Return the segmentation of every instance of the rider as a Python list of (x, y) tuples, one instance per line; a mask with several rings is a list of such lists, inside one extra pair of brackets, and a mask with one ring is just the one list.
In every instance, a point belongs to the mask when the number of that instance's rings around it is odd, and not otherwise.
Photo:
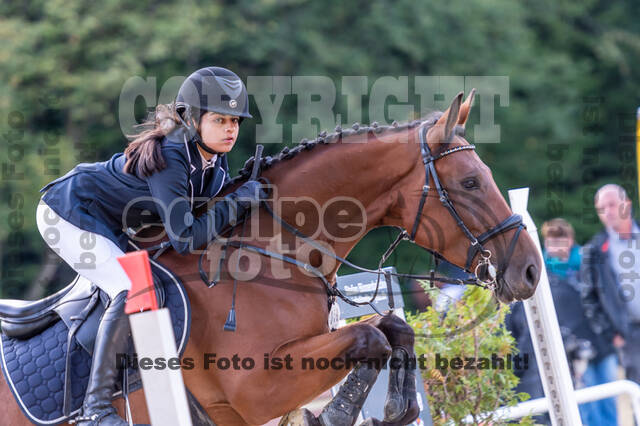
[(249, 181), (210, 207), (206, 213), (196, 218), (192, 213), (195, 201), (205, 201), (215, 196), (229, 179), (226, 153), (232, 149), (237, 138), (240, 124), (244, 118), (249, 118), (247, 90), (238, 76), (229, 70), (218, 67), (207, 67), (194, 72), (184, 81), (173, 104), (157, 106), (154, 120), (146, 123), (150, 128), (135, 136), (123, 153), (117, 153), (108, 161), (90, 164), (80, 164), (68, 173), (45, 186), (41, 191), (46, 191), (37, 209), (37, 225), (46, 243), (78, 273), (94, 283), (111, 298), (103, 316), (96, 337), (91, 370), (87, 391), (77, 422), (82, 425), (127, 425), (110, 403), (118, 373), (115, 354), (127, 351), (129, 333), (128, 320), (123, 312), (130, 281), (116, 260), (126, 252), (128, 238), (124, 230), (148, 223), (163, 222), (172, 247), (182, 255), (201, 247), (216, 236), (223, 229), (243, 216), (264, 195), (256, 181)]

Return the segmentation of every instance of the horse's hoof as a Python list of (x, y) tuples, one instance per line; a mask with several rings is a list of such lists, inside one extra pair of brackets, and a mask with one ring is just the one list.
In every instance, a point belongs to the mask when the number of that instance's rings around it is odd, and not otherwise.
[(385, 421), (390, 422), (394, 422), (399, 420), (406, 414), (408, 402), (407, 404), (400, 394), (397, 398), (389, 398), (387, 399), (384, 407)]
[(297, 409), (285, 415), (281, 420), (278, 426), (320, 426), (320, 423), (314, 415), (308, 410), (303, 408), (304, 409)]
[(405, 394), (405, 380), (410, 379), (411, 374), (407, 375), (407, 368), (410, 367), (407, 363), (409, 356), (407, 350), (401, 347), (397, 347), (393, 349), (390, 365), (393, 365), (392, 362), (396, 362), (400, 367), (390, 369), (387, 396), (384, 406), (384, 421), (393, 423), (398, 421), (404, 417), (408, 407), (408, 401)]

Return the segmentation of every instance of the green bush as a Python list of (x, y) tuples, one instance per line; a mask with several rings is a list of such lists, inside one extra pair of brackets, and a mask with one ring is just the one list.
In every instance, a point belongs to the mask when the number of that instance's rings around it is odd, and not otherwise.
[[(416, 355), (424, 360), (421, 364), (421, 371), (425, 384), (434, 424), (439, 425), (460, 424), (465, 417), (471, 415), (475, 424), (500, 424), (505, 422), (492, 416), (479, 418), (480, 414), (492, 412), (501, 406), (514, 405), (530, 397), (525, 393), (516, 393), (513, 389), (519, 381), (510, 368), (490, 368), (492, 356), (507, 360), (507, 355), (514, 356), (514, 340), (504, 325), (505, 316), (509, 310), (508, 305), (498, 304), (489, 292), (478, 287), (469, 287), (460, 301), (449, 305), (446, 315), (429, 306), (426, 312), (408, 315), (407, 321), (416, 332)], [(459, 357), (465, 365), (472, 358), (474, 368), (459, 368), (458, 361), (453, 369), (449, 363)], [(438, 296), (439, 289), (430, 289), (431, 296)], [(520, 424), (532, 424), (531, 419), (521, 419)], [(443, 360), (447, 361), (447, 368), (443, 368)]]

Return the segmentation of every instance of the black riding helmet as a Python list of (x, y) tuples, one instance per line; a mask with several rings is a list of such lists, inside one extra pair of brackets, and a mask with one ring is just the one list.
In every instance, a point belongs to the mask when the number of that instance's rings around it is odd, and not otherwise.
[(190, 138), (195, 140), (202, 149), (212, 154), (216, 154), (216, 152), (207, 147), (201, 140), (200, 136), (193, 124), (192, 118), (198, 121), (205, 112), (215, 112), (226, 115), (232, 115), (240, 117), (240, 122), (245, 118), (252, 118), (248, 106), (248, 96), (246, 88), (241, 79), (234, 73), (227, 69), (219, 67), (206, 67), (193, 72), (182, 84), (176, 98), (176, 110), (189, 134)]

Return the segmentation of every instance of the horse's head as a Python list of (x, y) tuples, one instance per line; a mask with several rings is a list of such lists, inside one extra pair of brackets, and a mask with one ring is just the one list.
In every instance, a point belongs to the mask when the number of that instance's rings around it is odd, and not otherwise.
[[(504, 302), (529, 298), (534, 292), (540, 276), (541, 260), (535, 245), (527, 232), (521, 232), (523, 227), (520, 217), (513, 214), (495, 183), (490, 169), (484, 164), (464, 137), (464, 127), (472, 104), (475, 89), (462, 104), (463, 93), (458, 94), (448, 109), (440, 116), (435, 116), (417, 129), (420, 151), (416, 155), (416, 164), (400, 192), (402, 203), (401, 213), (403, 225), (417, 244), (438, 253), (450, 262), (475, 273), (484, 281), (494, 281), (498, 298)], [(423, 187), (426, 175), (428, 187)]]

